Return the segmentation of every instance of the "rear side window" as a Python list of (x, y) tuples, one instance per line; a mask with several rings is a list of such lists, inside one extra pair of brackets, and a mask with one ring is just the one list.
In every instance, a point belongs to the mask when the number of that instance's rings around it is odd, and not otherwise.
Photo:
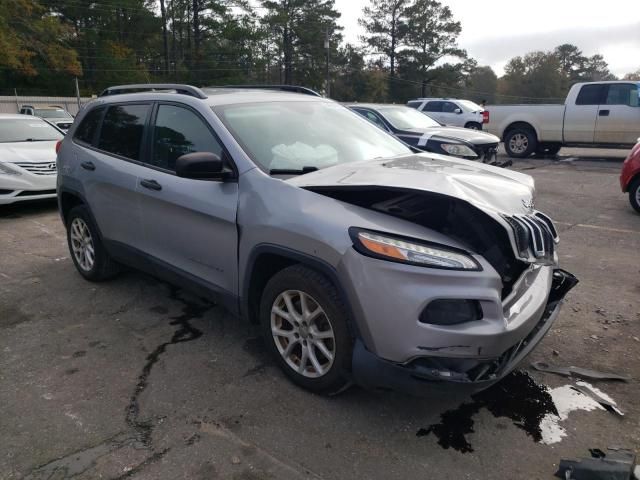
[(140, 160), (140, 153), (145, 123), (150, 107), (149, 105), (115, 105), (109, 107), (106, 113), (103, 121), (99, 139), (98, 148), (107, 152), (122, 156), (134, 160)]
[(182, 107), (171, 105), (159, 105), (154, 128), (153, 152), (151, 158), (151, 165), (174, 171), (177, 158), (185, 154), (196, 152), (210, 152), (222, 157), (222, 147), (211, 131), (199, 116), (190, 110)]
[(456, 109), (458, 109), (458, 107), (455, 103), (449, 102), (442, 102), (442, 112), (447, 113), (455, 113)]
[(639, 98), (638, 95), (638, 87), (634, 84), (610, 84), (608, 90), (607, 96), (605, 104), (608, 105), (623, 105), (637, 107)]
[(105, 108), (96, 108), (88, 112), (76, 130), (74, 138), (77, 141), (90, 145), (94, 144), (95, 135), (99, 125), (104, 109)]
[(419, 109), (423, 102), (421, 101), (409, 101), (406, 105), (412, 108)]
[(581, 89), (576, 100), (576, 105), (598, 105), (602, 102), (605, 85), (584, 85)]
[(443, 103), (445, 102), (439, 101), (431, 101), (426, 104), (423, 110), (423, 111), (428, 112), (442, 112), (443, 110)]

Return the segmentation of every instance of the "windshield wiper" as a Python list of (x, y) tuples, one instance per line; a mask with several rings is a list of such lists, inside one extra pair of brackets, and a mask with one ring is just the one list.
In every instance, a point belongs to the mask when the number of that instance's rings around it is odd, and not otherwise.
[(318, 170), (318, 168), (314, 166), (306, 166), (301, 169), (272, 169), (269, 171), (270, 175), (300, 175), (313, 172)]

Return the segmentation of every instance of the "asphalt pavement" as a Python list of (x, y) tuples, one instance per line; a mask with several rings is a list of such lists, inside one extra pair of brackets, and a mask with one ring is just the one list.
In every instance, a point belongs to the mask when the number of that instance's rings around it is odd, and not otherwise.
[[(633, 212), (617, 181), (624, 151), (588, 152), (588, 160), (579, 159), (582, 151), (563, 150), (559, 158), (518, 161), (513, 168), (535, 177), (537, 188), (536, 207), (554, 217), (560, 230), (560, 265), (580, 278), (580, 284), (570, 293), (554, 328), (516, 374), (486, 397), (415, 398), (393, 393), (371, 392), (356, 388), (327, 399), (293, 387), (266, 354), (255, 328), (229, 315), (220, 307), (143, 274), (129, 271), (104, 284), (87, 283), (77, 274), (70, 259), (62, 225), (53, 202), (4, 207), (0, 212), (0, 479), (166, 479), (400, 479), (437, 478), (466, 479), (552, 479), (560, 459), (587, 456), (589, 448), (620, 446), (640, 450), (640, 260), (640, 215)], [(575, 384), (574, 380), (530, 370), (530, 360), (628, 374), (632, 381), (592, 383), (616, 401), (624, 417), (603, 410), (573, 411), (559, 423), (566, 433), (559, 443), (541, 444), (538, 425), (540, 413), (548, 413), (549, 389)]]

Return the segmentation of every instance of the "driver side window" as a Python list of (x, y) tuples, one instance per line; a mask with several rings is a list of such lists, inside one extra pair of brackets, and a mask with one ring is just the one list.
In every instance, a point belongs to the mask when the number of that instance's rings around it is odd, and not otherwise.
[(199, 152), (213, 152), (222, 158), (222, 147), (208, 127), (201, 118), (189, 109), (173, 105), (164, 105), (159, 105), (153, 132), (153, 146), (150, 164), (163, 169), (174, 171), (177, 158), (188, 153)]

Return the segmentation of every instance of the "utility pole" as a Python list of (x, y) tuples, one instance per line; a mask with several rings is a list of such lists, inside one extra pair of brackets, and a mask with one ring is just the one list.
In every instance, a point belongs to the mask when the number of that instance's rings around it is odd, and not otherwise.
[(329, 30), (327, 27), (325, 39), (324, 46), (326, 50), (326, 97), (329, 98), (330, 96), (330, 45), (329, 34)]
[(79, 78), (75, 77), (75, 86), (77, 102), (78, 112), (80, 111), (81, 107), (81, 101), (79, 88), (78, 79)]

